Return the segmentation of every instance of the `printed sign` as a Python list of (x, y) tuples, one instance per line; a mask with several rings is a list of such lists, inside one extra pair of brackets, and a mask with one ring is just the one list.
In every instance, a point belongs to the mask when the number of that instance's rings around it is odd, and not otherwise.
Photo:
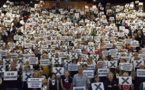
[(73, 87), (73, 90), (86, 90), (85, 86), (83, 87)]
[(87, 78), (94, 78), (94, 70), (83, 70), (83, 74), (87, 76), (89, 77)]
[(92, 90), (104, 90), (104, 84), (101, 82), (96, 82), (98, 83), (93, 83), (91, 84)]
[(109, 71), (109, 69), (98, 69), (98, 76), (101, 77), (106, 77)]
[(120, 70), (131, 71), (132, 71), (132, 64), (128, 63), (119, 63)]
[(47, 59), (41, 59), (40, 61), (40, 65), (44, 66), (48, 66), (49, 64), (49, 60)]
[(44, 79), (40, 78), (28, 78), (28, 88), (42, 88), (42, 80)]
[(108, 67), (111, 68), (117, 68), (117, 61), (108, 61)]
[(131, 85), (132, 83), (132, 77), (119, 77), (119, 84), (122, 85)]
[(137, 69), (137, 77), (145, 77), (145, 69)]
[(4, 81), (13, 80), (17, 80), (17, 71), (5, 71), (4, 74)]
[(78, 69), (78, 65), (76, 64), (69, 64), (68, 67), (68, 71), (77, 71)]
[(27, 81), (29, 79), (27, 78), (32, 78), (32, 74), (30, 73), (23, 73), (23, 81)]

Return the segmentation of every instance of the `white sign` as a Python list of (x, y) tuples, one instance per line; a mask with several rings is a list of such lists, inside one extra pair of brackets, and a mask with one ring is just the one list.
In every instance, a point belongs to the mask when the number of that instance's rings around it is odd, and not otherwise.
[(4, 79), (5, 81), (12, 80), (17, 80), (17, 71), (5, 71), (4, 74)]
[(120, 70), (131, 71), (132, 71), (132, 64), (128, 63), (119, 63)]
[(131, 47), (139, 47), (139, 42), (137, 41), (131, 41)]
[(101, 77), (106, 77), (109, 71), (109, 69), (98, 69), (98, 76)]
[(131, 85), (132, 83), (132, 77), (128, 76), (130, 77), (119, 77), (119, 84), (122, 85)]
[(38, 64), (38, 57), (30, 57), (29, 60), (30, 60), (30, 64)]
[(68, 71), (77, 71), (78, 69), (78, 65), (76, 64), (69, 64), (68, 67)]
[(73, 90), (86, 90), (85, 86), (83, 87), (73, 87)]
[(87, 68), (87, 70), (95, 70), (95, 65), (88, 65)]
[(64, 75), (64, 68), (62, 67), (53, 67), (53, 72), (57, 74), (55, 75)]
[(89, 77), (87, 78), (94, 78), (94, 70), (83, 70), (83, 74), (87, 76)]
[(145, 69), (137, 69), (137, 77), (145, 77)]
[(28, 88), (42, 88), (42, 80), (44, 79), (40, 78), (29, 78), (28, 81)]
[(49, 64), (49, 60), (47, 59), (41, 59), (40, 61), (40, 65), (44, 66), (48, 66)]
[(92, 90), (104, 90), (104, 86), (103, 82), (96, 82), (98, 83), (93, 83), (91, 84)]
[(111, 68), (117, 68), (117, 61), (108, 61), (108, 67)]
[(23, 73), (23, 81), (27, 81), (29, 79), (27, 78), (32, 78), (32, 74), (30, 73)]
[(139, 67), (140, 64), (143, 64), (144, 66), (144, 60), (134, 60), (134, 67)]

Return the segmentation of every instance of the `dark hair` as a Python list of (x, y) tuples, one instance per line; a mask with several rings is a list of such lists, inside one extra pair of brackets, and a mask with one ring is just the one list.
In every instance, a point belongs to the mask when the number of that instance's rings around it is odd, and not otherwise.
[(51, 79), (54, 74), (56, 79), (56, 73), (51, 73), (50, 77)]

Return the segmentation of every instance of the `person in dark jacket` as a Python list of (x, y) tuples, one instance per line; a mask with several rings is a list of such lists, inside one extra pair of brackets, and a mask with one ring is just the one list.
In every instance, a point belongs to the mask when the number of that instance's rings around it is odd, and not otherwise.
[(69, 73), (70, 72), (66, 71), (64, 72), (64, 76), (61, 77), (61, 88), (64, 90), (71, 90), (72, 88), (72, 79), (69, 75)]
[(113, 79), (114, 75), (112, 72), (109, 72), (107, 76), (107, 78), (104, 83), (105, 89), (106, 90), (118, 90), (118, 85), (116, 81), (116, 80)]
[[(101, 81), (100, 80), (99, 76), (96, 75), (94, 78), (94, 82), (92, 83), (96, 83)], [(91, 84), (89, 90), (93, 90)]]

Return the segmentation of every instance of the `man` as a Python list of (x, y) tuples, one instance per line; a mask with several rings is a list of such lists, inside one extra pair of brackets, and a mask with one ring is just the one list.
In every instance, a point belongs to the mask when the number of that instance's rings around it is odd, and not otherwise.
[(88, 90), (88, 89), (90, 82), (89, 78), (85, 75), (83, 75), (83, 67), (82, 66), (78, 66), (78, 74), (75, 74), (73, 78), (73, 85), (74, 87), (85, 86), (86, 88), (86, 90)]
[[(4, 81), (6, 90), (18, 90), (18, 89), (20, 86), (20, 81), (19, 83), (20, 79), (19, 81), (19, 75), (17, 75), (17, 80), (14, 80)], [(15, 64), (11, 64), (10, 66), (10, 70), (8, 71), (16, 71), (16, 65)], [(2, 77), (4, 77), (3, 75)]]

